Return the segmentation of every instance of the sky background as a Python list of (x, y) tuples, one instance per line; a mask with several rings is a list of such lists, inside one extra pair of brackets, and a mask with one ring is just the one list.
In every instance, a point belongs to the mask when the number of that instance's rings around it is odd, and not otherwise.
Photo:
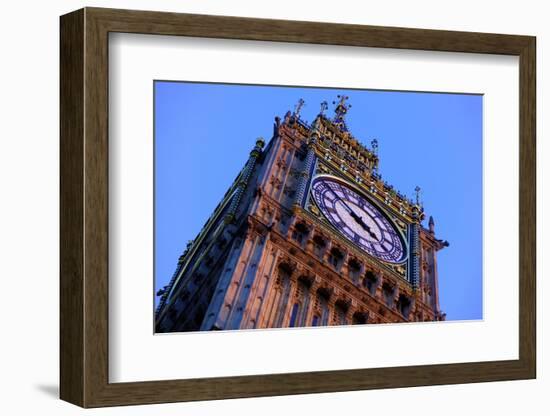
[(348, 127), (353, 136), (369, 147), (373, 137), (379, 141), (379, 172), (395, 189), (412, 198), (415, 186), (420, 186), (426, 215), (425, 226), (430, 215), (434, 216), (436, 237), (449, 241), (450, 246), (438, 252), (440, 305), (448, 320), (482, 319), (482, 96), (478, 95), (267, 86), (211, 84), (157, 81), (155, 86), (155, 285), (157, 290), (167, 284), (188, 241), (194, 239), (245, 163), (257, 137), (272, 139), (274, 116), (283, 117), (302, 97), (306, 103), (301, 112), (301, 118), (311, 123), (319, 111), (321, 102), (326, 100), (330, 104), (327, 116), (332, 117), (337, 94), (348, 94), (351, 107), (346, 118)]

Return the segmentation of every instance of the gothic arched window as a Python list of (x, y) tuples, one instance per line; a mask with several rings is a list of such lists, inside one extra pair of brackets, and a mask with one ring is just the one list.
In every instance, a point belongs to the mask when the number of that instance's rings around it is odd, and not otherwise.
[(400, 293), (396, 307), (397, 305), (397, 309), (407, 320), (409, 315), (411, 307), (411, 300), (405, 295)]
[(298, 303), (294, 303), (293, 307), (292, 307), (289, 325), (289, 327), (293, 327), (298, 326), (297, 323), (300, 308), (300, 304)]
[(324, 326), (328, 325), (329, 313), (328, 303), (330, 296), (330, 294), (327, 289), (321, 288), (317, 290), (315, 302), (316, 315), (318, 316), (318, 322), (313, 326)]
[(292, 235), (293, 240), (295, 240), (299, 245), (303, 245), (303, 244), (307, 239), (307, 237), (309, 233), (309, 229), (305, 223), (301, 222), (298, 222), (294, 227), (294, 229)]
[(335, 247), (333, 247), (330, 252), (330, 254), (328, 260), (331, 265), (337, 270), (339, 270), (344, 258), (344, 253), (343, 255), (342, 251)]
[(321, 259), (323, 258), (325, 250), (327, 244), (324, 238), (319, 235), (315, 235), (313, 239), (313, 249), (315, 256)]
[(371, 295), (374, 295), (378, 284), (378, 280), (377, 276), (370, 270), (366, 272), (365, 277), (363, 280), (363, 284), (368, 290)]
[(392, 286), (388, 283), (384, 283), (382, 286), (382, 291), (384, 299), (385, 302), (388, 307), (393, 308), (394, 304), (394, 287)]
[(358, 260), (357, 260), (353, 258), (349, 260), (348, 265), (348, 274), (350, 279), (355, 283), (359, 282), (359, 278), (361, 271), (361, 265)]
[(295, 301), (291, 310), (289, 325), (291, 327), (301, 327), (305, 325), (305, 320), (307, 312), (309, 308), (310, 300), (310, 290), (311, 282), (308, 277), (303, 276), (298, 279), (297, 283), (296, 292), (294, 297)]
[(355, 312), (353, 316), (352, 317), (352, 325), (355, 325), (366, 324), (368, 320), (368, 312)]
[(334, 323), (337, 325), (344, 325), (348, 324), (346, 315), (347, 314), (348, 306), (344, 301), (338, 301), (335, 303), (334, 312)]
[(289, 302), (291, 285), (290, 278), (292, 271), (292, 269), (289, 264), (283, 262), (279, 264), (277, 278), (274, 295), (275, 298), (273, 302), (274, 308), (272, 315), (272, 327), (282, 327), (286, 308)]

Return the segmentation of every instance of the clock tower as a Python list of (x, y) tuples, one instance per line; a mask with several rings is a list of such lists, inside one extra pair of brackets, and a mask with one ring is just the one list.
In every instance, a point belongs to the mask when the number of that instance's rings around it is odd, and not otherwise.
[(310, 125), (300, 117), (303, 100), (282, 119), (275, 119), (273, 136), (267, 145), (259, 138), (245, 165), (198, 235), (180, 257), (170, 283), (156, 293), (160, 298), (156, 314), (156, 332), (168, 332), (365, 324), (445, 320), (438, 301), (437, 252), (449, 243), (436, 238), (434, 220), (430, 216), (427, 229), (421, 225), (425, 216), (417, 186), (415, 199), (411, 200), (382, 179), (378, 172), (378, 140), (373, 140), (367, 148), (348, 131), (346, 116), (350, 108), (346, 96), (338, 96), (333, 117), (325, 116), (329, 104), (323, 101), (319, 115)]

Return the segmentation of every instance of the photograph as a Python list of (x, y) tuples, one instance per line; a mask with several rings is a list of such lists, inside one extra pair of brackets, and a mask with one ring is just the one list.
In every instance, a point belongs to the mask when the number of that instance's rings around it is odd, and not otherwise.
[(154, 261), (155, 333), (319, 327), (350, 325), (468, 321), (483, 320), (483, 124), (483, 94), (399, 91), (300, 86), (236, 84), (154, 80)]
[[(55, 414), (80, 412), (80, 408), (146, 409), (175, 408), (221, 413), (258, 414), (319, 410), (329, 414), (368, 403), (372, 411), (387, 412), (388, 394), (415, 414), (443, 408), (462, 414), (474, 409), (505, 414), (536, 409), (549, 387), (540, 382), (540, 290), (541, 230), (540, 153), (536, 105), (541, 96), (540, 68), (548, 25), (532, 7), (499, 8), (498, 22), (493, 18), (495, 7), (458, 7), (453, 14), (430, 8), (371, 5), (366, 15), (359, 4), (308, 8), (295, 2), (288, 5), (198, 8), (143, 5), (135, 9), (67, 6), (39, 14), (31, 26), (43, 28), (21, 35), (28, 47), (15, 44), (23, 60), (36, 62), (43, 55), (60, 57), (25, 81), (6, 84), (14, 90), (13, 108), (29, 109), (21, 85), (35, 94), (41, 120), (29, 124), (29, 110), (13, 126), (8, 142), (22, 148), (23, 164), (8, 151), (8, 177), (41, 184), (34, 193), (16, 183), (15, 211), (35, 208), (43, 214), (38, 228), (6, 214), (14, 231), (9, 244), (24, 247), (7, 276), (18, 277), (35, 253), (39, 264), (51, 264), (57, 284), (41, 275), (20, 282), (42, 285), (41, 290), (22, 290), (32, 307), (21, 308), (21, 296), (10, 296), (8, 309), (42, 319), (35, 331), (16, 331), (18, 351), (40, 339), (46, 350), (14, 362), (8, 373), (35, 384), (11, 395), (13, 409), (27, 403)], [(43, 226), (56, 228), (56, 244), (40, 244), (37, 252), (23, 229), (44, 240)], [(29, 126), (29, 139), (15, 140)], [(39, 356), (36, 366), (27, 359)], [(49, 177), (56, 187), (43, 183)]]

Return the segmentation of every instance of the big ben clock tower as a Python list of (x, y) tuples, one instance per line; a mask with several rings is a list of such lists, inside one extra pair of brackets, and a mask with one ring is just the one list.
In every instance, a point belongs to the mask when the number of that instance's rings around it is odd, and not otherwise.
[(445, 316), (440, 310), (438, 293), (437, 252), (449, 243), (435, 238), (435, 223), (430, 216), (427, 229), (421, 225), (425, 215), (418, 193), (414, 200), (410, 200), (381, 178), (378, 172), (377, 140), (372, 140), (370, 148), (364, 147), (348, 130), (345, 118), (350, 107), (345, 96), (338, 96), (333, 117), (325, 116), (328, 104), (323, 101), (319, 115), (309, 124), (300, 118), (302, 99), (293, 112), (288, 112), (283, 120), (275, 119), (273, 136), (267, 145), (260, 138), (250, 153), (249, 159), (199, 234), (180, 257), (171, 282), (157, 293), (161, 296), (156, 315), (156, 332), (164, 332), (341, 325), (444, 320)]

